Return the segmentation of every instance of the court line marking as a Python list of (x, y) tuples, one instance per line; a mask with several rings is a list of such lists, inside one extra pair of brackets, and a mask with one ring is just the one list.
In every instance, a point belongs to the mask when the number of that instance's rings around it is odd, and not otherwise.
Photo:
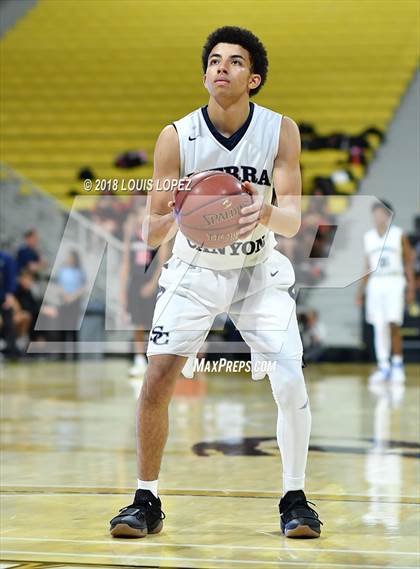
[[(40, 485), (34, 485), (29, 487), (26, 485), (13, 484), (9, 485), (0, 486), (0, 490), (5, 494), (19, 492), (23, 494), (80, 494), (116, 495), (133, 494), (133, 489), (116, 488), (89, 486), (52, 485), (48, 486)], [(230, 490), (213, 490), (193, 489), (173, 489), (161, 490), (160, 494), (166, 496), (192, 496), (215, 497), (247, 498), (264, 499), (279, 499), (281, 492), (262, 491), (242, 490), (244, 491)], [(332, 494), (323, 494), (315, 492), (309, 494), (315, 500), (324, 501), (384, 503), (391, 503), (413, 505), (420, 505), (420, 498), (413, 496), (405, 496), (397, 497), (387, 496), (383, 494), (376, 496), (371, 496), (355, 493), (347, 493), (342, 495)]]
[[(151, 556), (146, 556), (142, 555), (142, 559), (146, 560), (171, 561), (182, 562), (187, 561), (203, 563), (224, 564), (228, 563), (243, 564), (276, 565), (303, 566), (308, 567), (308, 562), (290, 561), (277, 560), (277, 561), (256, 560), (210, 559), (201, 558), (181, 557)], [(94, 554), (84, 553), (86, 554), (48, 552), (26, 551), (25, 554), (32, 555), (37, 555), (71, 557), (87, 557), (106, 558), (127, 559), (131, 559), (130, 557), (111, 554)], [(362, 564), (349, 564), (329, 562), (320, 562), (318, 561), (314, 564), (323, 567), (331, 567), (335, 568), (342, 567), (346, 569), (353, 567), (360, 569), (384, 569), (384, 565)], [(387, 569), (416, 569), (415, 565), (411, 567), (392, 566), (386, 565)], [(16, 552), (12, 550), (4, 550), (2, 553), (15, 555), (22, 554), (22, 552)], [(140, 565), (135, 565), (132, 567), (143, 567)], [(61, 563), (59, 560), (55, 562)]]
[[(181, 544), (160, 542), (156, 543), (148, 542), (141, 547), (178, 547), (222, 549), (230, 549), (261, 550), (286, 552), (290, 551), (304, 553), (304, 552), (317, 553), (342, 553), (346, 554), (351, 553), (375, 555), (378, 554), (384, 554), (383, 550), (336, 549), (328, 548), (293, 548), (288, 546), (284, 549), (277, 547), (259, 546), (226, 545), (220, 544), (195, 544), (183, 543)], [(127, 545), (138, 546), (139, 542), (133, 541), (117, 542), (113, 537), (106, 540), (78, 540), (54, 538), (36, 538), (14, 537), (3, 536), (2, 540), (45, 542), (56, 542), (75, 543), (80, 545), (89, 544), (110, 544), (119, 545), (126, 547)], [(418, 552), (404, 552), (394, 551), (392, 552), (385, 552), (386, 555), (394, 555), (419, 556)]]

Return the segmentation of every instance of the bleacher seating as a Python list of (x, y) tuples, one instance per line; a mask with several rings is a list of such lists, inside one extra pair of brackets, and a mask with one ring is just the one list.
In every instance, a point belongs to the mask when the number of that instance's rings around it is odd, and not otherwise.
[[(154, 142), (162, 127), (206, 102), (207, 95), (201, 83), (201, 48), (208, 33), (222, 25), (238, 25), (249, 28), (259, 35), (267, 47), (270, 63), (268, 82), (255, 101), (290, 116), (298, 122), (312, 123), (320, 135), (336, 131), (355, 135), (371, 125), (385, 131), (416, 67), (418, 55), (418, 5), (416, 1), (401, 0), (396, 4), (385, 0), (301, 1), (270, 2), (216, 1), (41, 0), (1, 41), (1, 159), (67, 205), (71, 204), (70, 190), (82, 192), (82, 184), (77, 178), (78, 169), (88, 165), (99, 178), (151, 177)], [(302, 152), (304, 188), (308, 193), (314, 176), (327, 176), (347, 162), (347, 153), (335, 149)], [(116, 155), (128, 149), (144, 149), (149, 157), (149, 164), (126, 172), (112, 166)], [(363, 169), (351, 167), (357, 181), (363, 174)], [(351, 182), (342, 193), (354, 191), (356, 184)]]

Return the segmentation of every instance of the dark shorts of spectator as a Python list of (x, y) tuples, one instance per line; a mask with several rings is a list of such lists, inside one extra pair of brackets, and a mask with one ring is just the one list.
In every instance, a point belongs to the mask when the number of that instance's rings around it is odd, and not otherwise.
[(81, 312), (81, 298), (74, 301), (60, 306), (59, 311), (59, 323), (58, 328), (65, 332), (66, 331), (70, 331), (77, 332), (79, 327)]
[(150, 297), (140, 297), (140, 289), (149, 281), (143, 276), (136, 276), (129, 280), (127, 295), (127, 310), (131, 317), (131, 322), (134, 327), (143, 328), (146, 330), (150, 330), (152, 326), (152, 322), (156, 299), (156, 295), (155, 291)]

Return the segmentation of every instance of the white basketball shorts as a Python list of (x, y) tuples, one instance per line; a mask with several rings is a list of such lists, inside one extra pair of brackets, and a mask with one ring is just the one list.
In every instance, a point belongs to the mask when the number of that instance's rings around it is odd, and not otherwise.
[[(278, 358), (302, 360), (302, 346), (296, 318), (296, 307), (294, 297), (294, 272), (290, 261), (277, 251), (273, 251), (269, 258), (254, 267), (228, 270), (214, 270), (193, 266), (173, 256), (162, 270), (147, 351), (148, 356), (159, 354), (174, 354), (192, 358), (198, 353), (206, 338), (215, 318), (219, 314), (227, 312), (251, 350), (252, 360)], [(229, 342), (226, 342), (226, 350), (229, 351)]]
[(403, 321), (404, 311), (404, 304), (405, 280), (403, 276), (396, 275), (394, 276), (371, 276), (367, 284), (366, 293), (366, 320), (371, 324), (387, 322), (401, 325)]

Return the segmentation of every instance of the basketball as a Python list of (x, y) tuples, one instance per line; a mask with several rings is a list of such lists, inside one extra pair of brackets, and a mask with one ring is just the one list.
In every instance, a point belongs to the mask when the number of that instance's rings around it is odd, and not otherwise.
[(230, 174), (217, 171), (205, 171), (191, 176), (186, 184), (175, 191), (175, 217), (182, 233), (190, 240), (200, 246), (216, 248), (223, 248), (235, 242), (239, 236), (241, 208), (252, 204), (252, 195), (244, 188), (239, 180)]

